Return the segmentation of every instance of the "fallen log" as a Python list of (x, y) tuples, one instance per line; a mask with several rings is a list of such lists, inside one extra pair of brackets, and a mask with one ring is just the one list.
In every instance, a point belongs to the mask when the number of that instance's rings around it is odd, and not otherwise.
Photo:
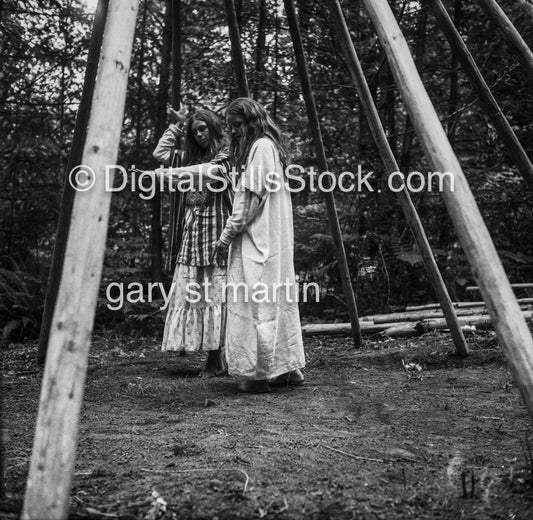
[[(443, 330), (447, 328), (446, 322), (439, 318), (440, 319), (423, 320), (415, 323), (411, 322), (405, 323), (398, 323), (389, 328), (382, 331), (381, 334), (390, 337), (400, 337), (418, 335), (436, 330)], [(471, 319), (459, 318), (459, 323), (462, 328), (469, 328), (474, 326), (478, 329), (485, 329), (491, 326), (490, 316), (488, 315), (476, 316)]]
[[(510, 284), (513, 289), (532, 289), (533, 287), (533, 283), (513, 283), (515, 284)], [(477, 286), (467, 286), (465, 290), (466, 292), (479, 291), (479, 287)]]
[[(408, 322), (396, 322), (392, 321), (380, 323), (375, 323), (361, 319), (360, 326), (362, 334), (376, 334), (380, 333), (390, 337), (399, 337), (413, 335), (417, 335), (434, 330), (443, 330), (447, 328), (446, 320), (442, 317), (431, 318)], [(350, 323), (334, 323), (332, 324), (310, 324), (302, 326), (302, 333), (307, 336), (318, 335), (345, 335), (347, 336), (351, 334), (351, 327)], [(474, 326), (478, 329), (492, 328), (492, 323), (488, 314), (476, 314), (469, 316), (459, 316), (458, 320), (461, 327), (470, 327)], [(527, 321), (533, 320), (533, 310), (525, 310), (522, 314)]]
[[(443, 318), (444, 316), (440, 309), (433, 309), (435, 310), (419, 311), (376, 315), (360, 318), (366, 322), (372, 322), (375, 324), (390, 322), (407, 322), (418, 321), (437, 318)], [(459, 308), (456, 311), (457, 316), (472, 316), (484, 314), (488, 314), (488, 311), (486, 307), (482, 306), (483, 307)], [(521, 310), (531, 310), (531, 305), (522, 305)]]
[[(381, 334), (391, 337), (397, 337), (421, 334), (435, 330), (443, 330), (447, 328), (446, 320), (442, 318), (435, 319), (423, 320), (416, 323), (402, 323), (396, 324), (389, 328), (382, 331)], [(478, 329), (487, 329), (492, 328), (491, 315), (486, 314), (482, 315), (464, 316), (457, 318), (462, 328), (470, 327), (474, 326)], [(529, 321), (533, 319), (533, 311), (526, 311), (522, 313), (525, 319)]]
[[(330, 324), (309, 324), (302, 326), (302, 335), (351, 335), (351, 323), (332, 323)], [(377, 325), (371, 322), (366, 322), (360, 321), (361, 334), (375, 334), (393, 326), (395, 323), (385, 323)]]
[[(406, 312), (413, 311), (419, 311), (432, 309), (436, 309), (440, 308), (440, 303), (433, 303), (429, 304), (414, 306), (406, 306), (405, 310)], [(481, 301), (476, 301), (474, 302), (453, 302), (453, 306), (456, 308), (460, 308), (481, 307), (485, 306), (485, 302)], [(517, 299), (518, 304), (529, 304), (533, 303), (533, 298), (523, 298), (521, 299)]]

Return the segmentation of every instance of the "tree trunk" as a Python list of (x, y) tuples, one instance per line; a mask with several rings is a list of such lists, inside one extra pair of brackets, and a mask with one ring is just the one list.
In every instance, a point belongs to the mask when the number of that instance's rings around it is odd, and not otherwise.
[(253, 85), (253, 97), (257, 100), (264, 78), (264, 72), (265, 68), (264, 65), (266, 46), (266, 33), (267, 11), (267, 0), (260, 0), (259, 5), (258, 28), (256, 47), (255, 74)]
[[(157, 97), (157, 109), (155, 135), (158, 140), (166, 129), (167, 117), (167, 106), (169, 102), (169, 93), (168, 88), (170, 76), (170, 65), (173, 34), (171, 30), (172, 24), (172, 16), (175, 0), (167, 0), (165, 4), (165, 18), (163, 33), (163, 42), (161, 54), (161, 63), (160, 74)], [(152, 214), (151, 217), (151, 275), (153, 281), (159, 283), (163, 281), (163, 259), (162, 254), (163, 244), (161, 224), (161, 192), (157, 189), (151, 201)]]
[(238, 17), (235, 5), (234, 0), (224, 0), (227, 20), (231, 45), (231, 50), (237, 84), (237, 89), (239, 97), (249, 97), (249, 91), (245, 67), (240, 38), (240, 30), (238, 22)]
[[(424, 66), (424, 57), (426, 45), (426, 34), (428, 14), (428, 10), (426, 4), (421, 4), (419, 8), (416, 32), (415, 61), (416, 66), (421, 76), (423, 76)], [(407, 175), (409, 172), (411, 161), (411, 152), (415, 133), (408, 115), (406, 116), (400, 161), (400, 171)]]
[(40, 332), (37, 362), (42, 365), (46, 358), (51, 324), (57, 297), (63, 266), (64, 256), (67, 243), (73, 203), (76, 192), (71, 183), (74, 178), (69, 174), (75, 166), (82, 164), (82, 155), (85, 142), (86, 130), (90, 114), (94, 87), (109, 0), (99, 0), (95, 13), (80, 105), (78, 110), (69, 158), (66, 169), (59, 216), (53, 253), (46, 293)]
[(274, 93), (272, 107), (272, 113), (274, 120), (276, 120), (279, 101), (279, 84), (278, 86), (279, 76), (278, 72), (279, 68), (279, 40), (280, 24), (279, 15), (276, 9), (274, 15), (275, 23), (275, 32), (274, 55), (274, 68), (273, 72), (274, 84)]
[[(450, 87), (448, 107), (448, 116), (450, 116), (456, 112), (459, 99), (459, 85), (458, 81), (459, 75), (459, 63), (455, 49), (452, 46), (451, 51), (451, 61), (450, 65), (451, 69), (450, 74)], [(458, 31), (460, 31), (462, 20), (462, 0), (454, 0), (454, 24)], [(460, 116), (459, 114), (456, 118), (451, 118), (448, 123), (447, 128), (447, 133), (453, 148), (455, 144), (457, 122)]]
[(182, 74), (181, 70), (182, 58), (181, 48), (182, 42), (182, 17), (181, 0), (171, 0), (172, 4), (171, 14), (172, 18), (171, 24), (172, 28), (172, 95), (171, 93), (173, 110), (179, 110), (181, 105), (181, 82)]
[[(135, 147), (134, 154), (138, 154), (141, 145), (142, 123), (143, 90), (144, 61), (145, 55), (146, 28), (147, 14), (147, 7), (145, 2), (143, 6), (141, 26), (140, 43), (137, 76), (137, 82), (135, 122)], [(137, 163), (138, 159), (136, 156), (134, 163)]]

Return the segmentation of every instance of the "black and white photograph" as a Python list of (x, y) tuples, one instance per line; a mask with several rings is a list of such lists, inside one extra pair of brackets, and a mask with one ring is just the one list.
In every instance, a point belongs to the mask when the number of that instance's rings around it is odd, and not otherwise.
[(533, 0), (0, 0), (0, 520), (531, 520), (533, 510)]

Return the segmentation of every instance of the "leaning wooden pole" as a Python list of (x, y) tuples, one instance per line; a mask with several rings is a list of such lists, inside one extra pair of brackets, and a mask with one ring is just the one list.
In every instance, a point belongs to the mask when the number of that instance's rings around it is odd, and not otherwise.
[(512, 158), (526, 182), (533, 188), (533, 166), (522, 146), (491, 92), (461, 36), (455, 27), (441, 0), (429, 0), (439, 26), (448, 40), (470, 81), (484, 108), (486, 114), (498, 132)]
[(530, 416), (533, 421), (533, 339), (521, 312), (500, 260), (465, 177), (415, 66), (406, 41), (386, 0), (363, 0), (387, 55), (397, 83), (419, 139), (432, 169), (439, 172), (451, 172), (453, 177), (444, 176), (446, 185), (442, 194), (454, 226), (482, 293), (499, 339)]
[(234, 0), (224, 0), (229, 33), (231, 45), (232, 58), (234, 65), (239, 97), (249, 97), (249, 91), (241, 43), (238, 23)]
[(90, 42), (83, 88), (75, 125), (69, 158), (67, 164), (55, 241), (47, 287), (44, 308), (41, 323), (37, 361), (40, 365), (45, 363), (51, 325), (59, 287), (64, 258), (73, 203), (76, 192), (69, 181), (70, 172), (81, 163), (86, 131), (90, 110), (104, 27), (109, 0), (99, 0), (95, 13)]
[(478, 0), (482, 8), (489, 18), (493, 20), (510, 43), (515, 52), (523, 65), (527, 70), (529, 75), (533, 78), (533, 53), (520, 34), (512, 22), (495, 0)]
[(346, 63), (358, 92), (364, 112), (377, 147), (388, 174), (393, 176), (394, 188), (397, 193), (400, 204), (412, 231), (425, 265), (428, 276), (438, 298), (445, 318), (453, 339), (458, 356), (467, 356), (468, 348), (453, 305), (433, 254), (422, 224), (411, 198), (408, 190), (401, 176), (397, 174), (400, 170), (389, 143), (375, 104), (345, 21), (339, 0), (328, 0), (329, 5), (340, 46), (344, 52)]
[(69, 496), (75, 459), (79, 417), (86, 374), (88, 354), (103, 263), (111, 194), (106, 188), (105, 167), (116, 162), (125, 101), (127, 82), (138, 4), (138, 0), (110, 0), (89, 123), (83, 155), (84, 174), (75, 197), (62, 277), (51, 330), (47, 359), (44, 372), (36, 430), (22, 516), (24, 520), (46, 520), (66, 519), (68, 515)]
[[(315, 102), (309, 75), (299, 25), (293, 0), (284, 0), (285, 9), (294, 50), (296, 62), (301, 83), (311, 132), (317, 156), (317, 161), (321, 172), (329, 171)], [(339, 223), (334, 196), (331, 190), (327, 190), (324, 194), (330, 227), (344, 291), (351, 325), (354, 344), (358, 347), (362, 345), (361, 333), (355, 297), (352, 285)]]
[(532, 21), (533, 23), (533, 4), (531, 0), (517, 0), (517, 1), (524, 13), (528, 16), (530, 24)]

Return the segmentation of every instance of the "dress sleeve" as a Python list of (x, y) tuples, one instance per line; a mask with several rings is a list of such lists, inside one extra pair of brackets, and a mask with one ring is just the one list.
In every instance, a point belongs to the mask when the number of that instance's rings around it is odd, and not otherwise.
[[(229, 153), (227, 150), (223, 150), (216, 155), (209, 163), (219, 166), (218, 177), (222, 177), (224, 180), (227, 192), (231, 193), (231, 199), (233, 199), (233, 193), (237, 187), (234, 184), (234, 178), (230, 161), (229, 157)], [(220, 185), (214, 185), (218, 187)]]
[(209, 163), (214, 164), (220, 166), (220, 173), (225, 177), (229, 177), (230, 171), (231, 171), (231, 167), (229, 159), (229, 153), (226, 149), (225, 151), (218, 152), (214, 158)]
[(281, 182), (283, 178), (282, 172), (278, 172), (279, 164), (278, 153), (274, 144), (270, 139), (262, 138), (256, 141), (251, 148), (245, 169), (239, 181), (233, 203), (233, 210), (220, 237), (220, 241), (227, 245), (252, 222), (260, 211), (270, 192), (276, 189), (276, 182)]
[(237, 235), (245, 229), (255, 217), (261, 208), (261, 199), (257, 194), (247, 189), (237, 191), (233, 203), (233, 210), (231, 215), (228, 219), (224, 229), (220, 237), (220, 241), (226, 245), (229, 245)]
[(270, 190), (276, 189), (274, 183), (283, 181), (283, 172), (277, 171), (279, 164), (278, 153), (274, 144), (270, 139), (264, 138), (259, 138), (252, 146), (240, 183), (241, 188), (248, 190), (254, 193), (259, 197), (261, 201), (265, 200)]
[(153, 157), (166, 166), (169, 166), (171, 162), (173, 152), (177, 137), (180, 135), (180, 130), (177, 124), (172, 124), (163, 134), (158, 143), (153, 153)]

